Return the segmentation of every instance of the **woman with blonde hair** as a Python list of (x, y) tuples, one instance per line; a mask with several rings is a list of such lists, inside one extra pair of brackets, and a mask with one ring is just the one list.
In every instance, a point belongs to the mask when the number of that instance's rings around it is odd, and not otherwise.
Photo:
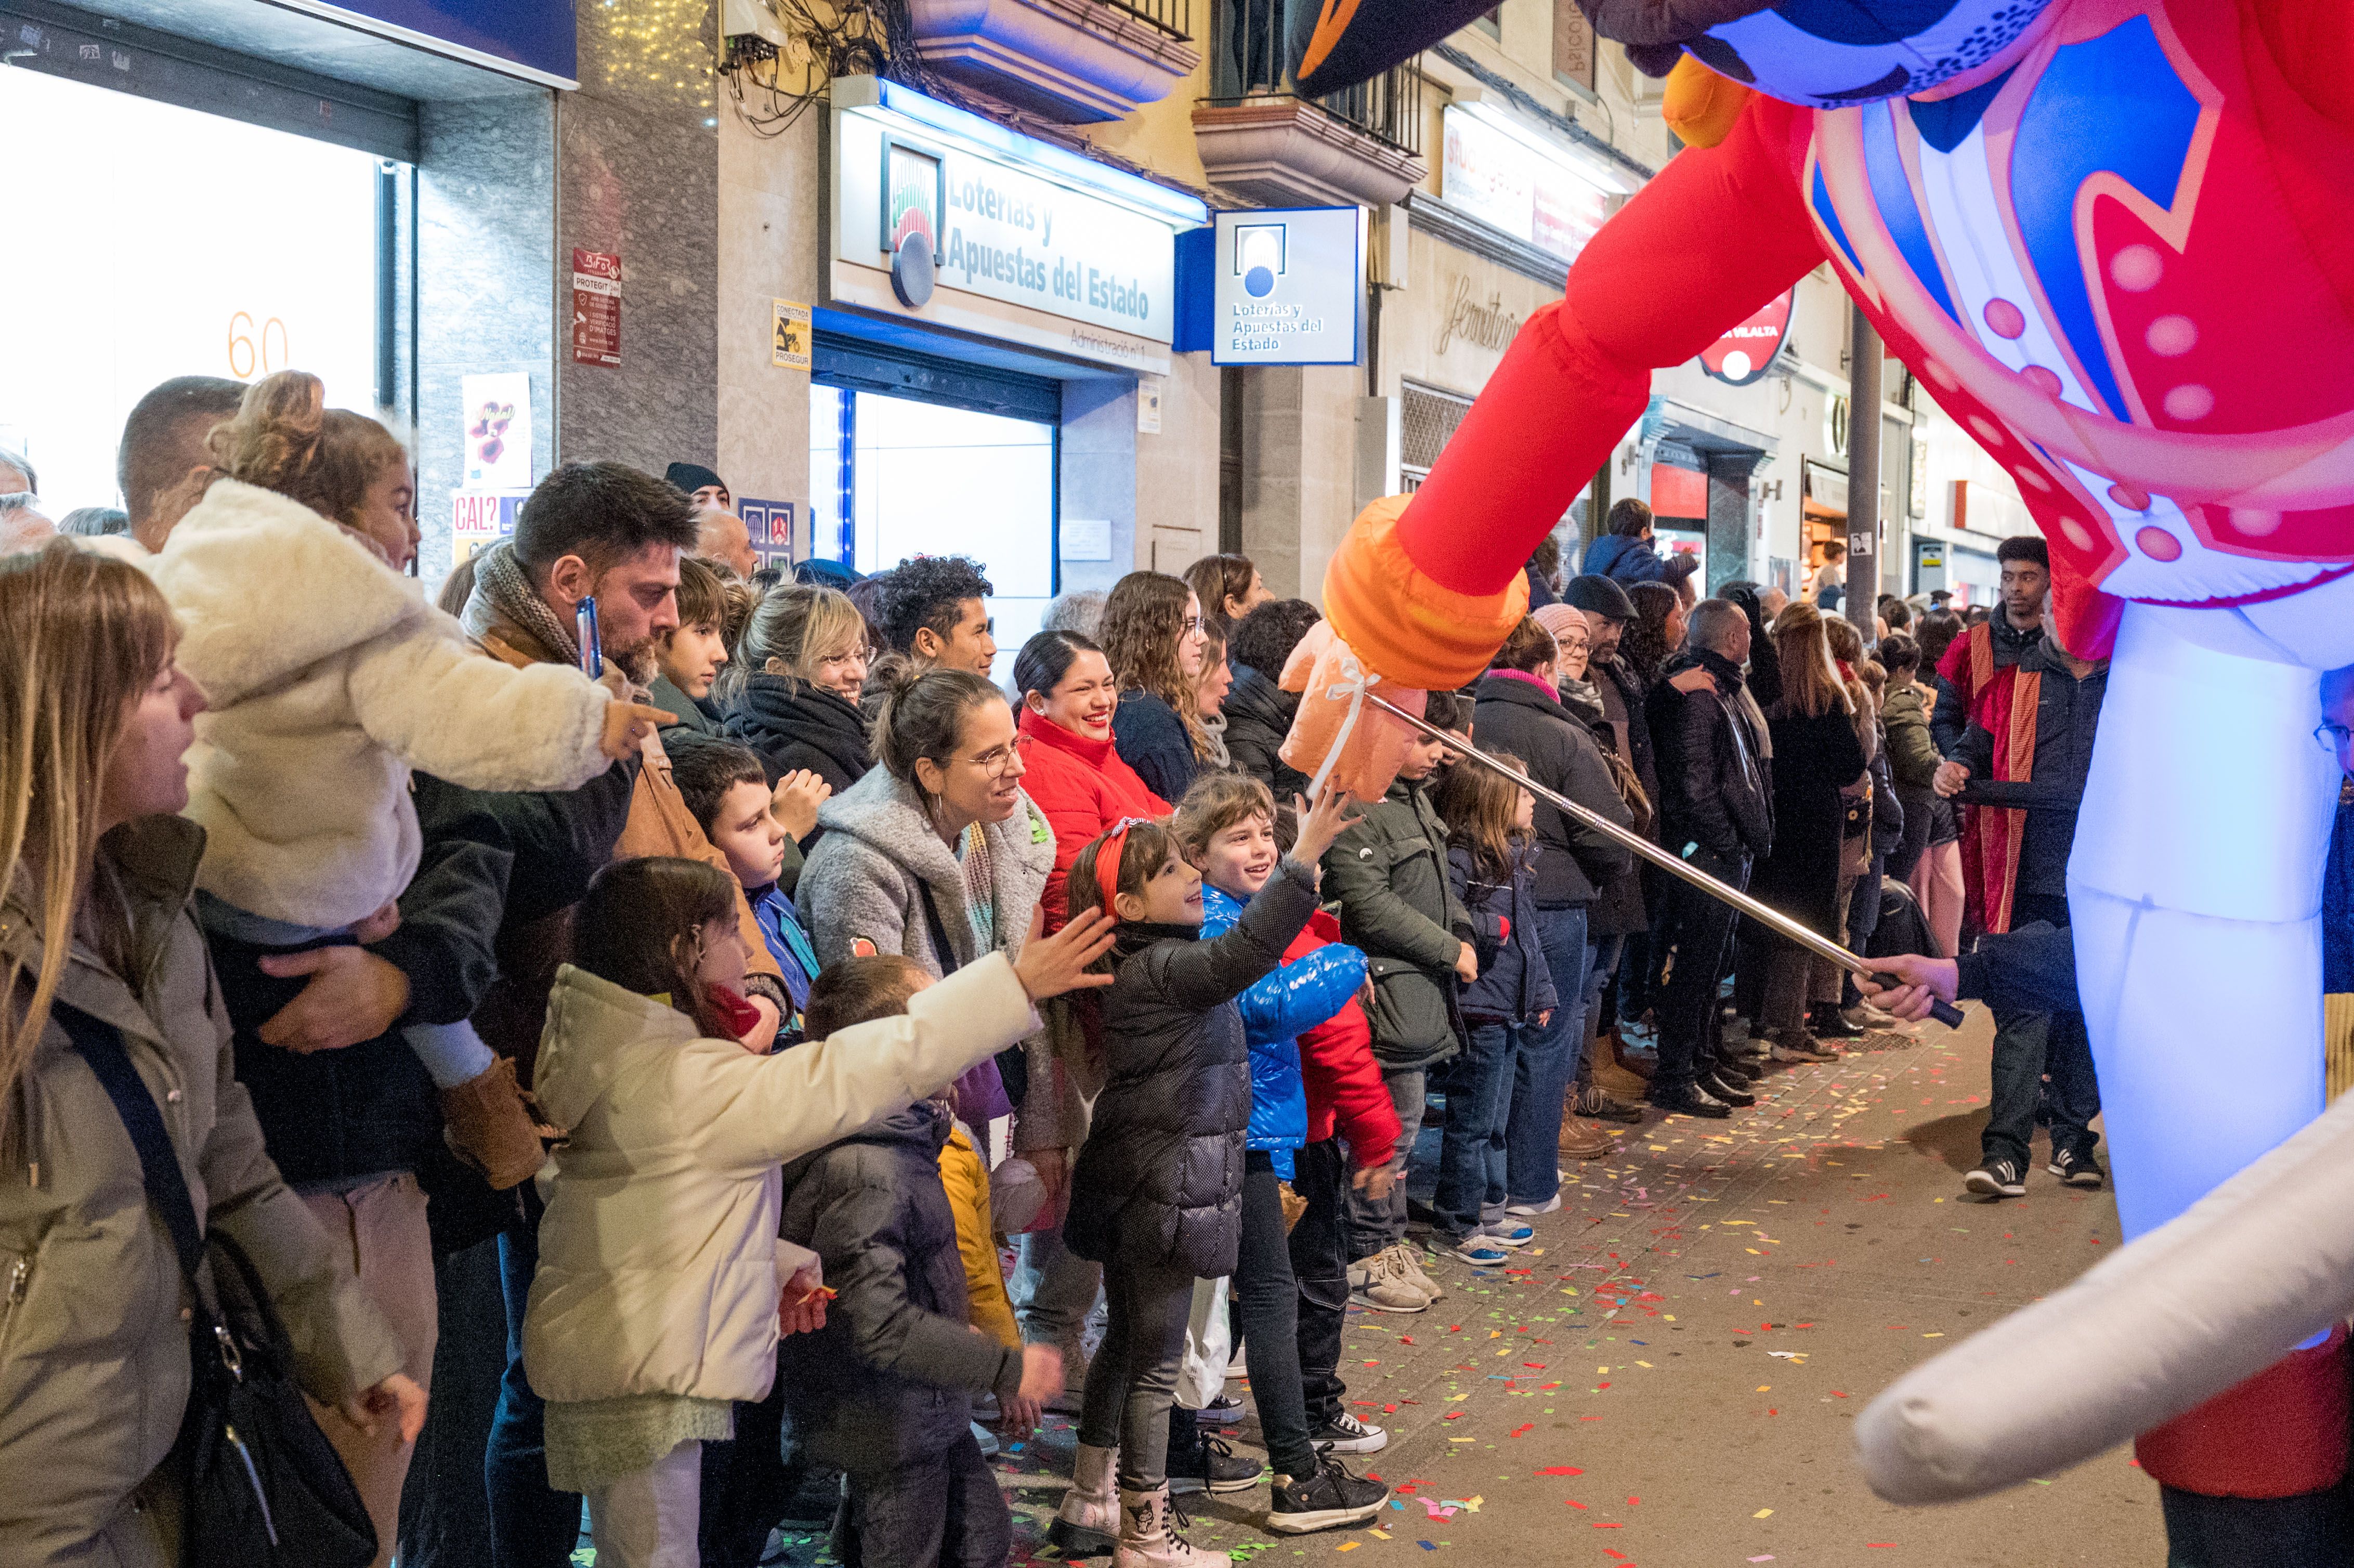
[[(1823, 616), (1814, 605), (1802, 600), (1791, 602), (1776, 620), (1771, 634), (1779, 663), (1782, 694), (1767, 713), (1773, 746), (1774, 836), (1772, 852), (1755, 869), (1750, 890), (1755, 896), (1830, 938), (1841, 935), (1840, 893), (1851, 789), (1865, 773), (1867, 760), (1850, 694), (1834, 662)], [(1806, 951), (1772, 936), (1750, 937), (1745, 927), (1740, 963), (1763, 980), (1760, 1022), (1777, 1060), (1818, 1062), (1838, 1059), (1808, 1028), (1817, 960)], [(1834, 966), (1826, 965), (1834, 999), (1840, 978)]]
[(178, 1443), (191, 1378), (192, 1301), (168, 1231), (151, 1203), (133, 1140), (100, 1073), (119, 1066), (118, 1086), (148, 1100), (143, 1119), (170, 1141), (206, 1229), (233, 1239), (253, 1261), (298, 1352), (296, 1374), (318, 1406), (406, 1445), (422, 1425), (425, 1395), (402, 1369), (403, 1349), (270, 1159), (227, 1043), (230, 1028), (190, 906), (204, 832), (177, 815), (189, 799), (185, 754), (206, 697), (175, 661), (177, 630), (164, 599), (135, 567), (61, 544), (0, 562), (0, 1474), (9, 1478), (0, 1518), (0, 1560), (13, 1564), (93, 1560), (151, 1568), (176, 1563), (183, 1528)]
[(1165, 800), (1179, 800), (1214, 755), (1211, 738), (1199, 718), (1199, 683), (1207, 640), (1201, 600), (1182, 580), (1160, 572), (1130, 572), (1115, 585), (1106, 602), (1099, 642), (1118, 681), (1121, 698), (1113, 723), (1116, 749), (1154, 793)]
[(769, 590), (752, 611), (716, 690), (726, 735), (742, 741), (761, 757), (771, 784), (798, 770), (812, 771), (839, 796), (872, 767), (867, 724), (859, 708), (860, 688), (868, 673), (867, 624), (848, 597), (835, 590), (810, 584), (786, 584)]

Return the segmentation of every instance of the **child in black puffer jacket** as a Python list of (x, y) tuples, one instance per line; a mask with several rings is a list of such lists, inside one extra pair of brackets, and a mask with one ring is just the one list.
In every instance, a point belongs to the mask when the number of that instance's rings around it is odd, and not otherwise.
[(1236, 1263), (1246, 1134), (1252, 1103), (1248, 1055), (1235, 998), (1275, 968), (1316, 909), (1316, 863), (1345, 825), (1345, 797), (1333, 791), (1302, 815), (1297, 845), (1228, 932), (1204, 941), (1201, 881), (1164, 827), (1132, 821), (1082, 850), (1068, 880), (1071, 916), (1106, 907), (1120, 920), (1111, 988), (1097, 994), (1107, 1081), (1070, 1180), (1072, 1198), (1064, 1237), (1075, 1254), (1103, 1265), (1109, 1327), (1087, 1373), (1072, 1490), (1061, 1512), (1056, 1536), (1066, 1545), (1100, 1550), (1114, 1523), (1114, 1456), (1118, 1457), (1115, 1568), (1228, 1568), (1225, 1554), (1194, 1551), (1170, 1524), (1166, 1467), (1167, 1419), (1196, 1278), (1231, 1275)]

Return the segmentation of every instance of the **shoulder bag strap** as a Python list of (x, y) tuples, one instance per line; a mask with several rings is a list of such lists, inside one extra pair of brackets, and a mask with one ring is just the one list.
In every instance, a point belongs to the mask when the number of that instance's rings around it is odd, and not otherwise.
[(922, 906), (928, 938), (939, 963), (943, 977), (955, 972), (963, 966), (955, 948), (949, 941), (929, 884), (918, 876), (917, 892)]
[(193, 1201), (156, 1103), (128, 1057), (120, 1028), (62, 1001), (55, 1001), (51, 1011), (91, 1070), (114, 1107), (139, 1158), (146, 1193), (170, 1232), (184, 1274), (195, 1291), (203, 1245)]

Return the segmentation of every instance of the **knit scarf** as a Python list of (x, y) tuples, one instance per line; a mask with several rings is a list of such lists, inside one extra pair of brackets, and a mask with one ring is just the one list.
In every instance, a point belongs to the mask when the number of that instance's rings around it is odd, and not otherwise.
[(1606, 722), (1606, 714), (1598, 690), (1590, 679), (1562, 677), (1557, 683), (1559, 699), (1565, 709), (1585, 719), (1590, 725)]
[(487, 597), (494, 609), (539, 641), (551, 653), (578, 667), (580, 652), (572, 632), (534, 588), (521, 562), (514, 556), (511, 542), (502, 541), (477, 556), (476, 588)]

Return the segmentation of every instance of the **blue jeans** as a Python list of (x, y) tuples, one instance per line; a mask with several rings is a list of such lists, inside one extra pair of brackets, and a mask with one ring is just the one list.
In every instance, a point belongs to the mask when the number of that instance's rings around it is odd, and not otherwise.
[(582, 1504), (578, 1494), (556, 1492), (548, 1484), (545, 1453), (543, 1401), (530, 1388), (522, 1365), (522, 1330), (528, 1292), (537, 1262), (536, 1225), (542, 1207), (526, 1183), (527, 1227), (502, 1234), (497, 1241), (507, 1326), (507, 1361), (483, 1462), (492, 1530), (493, 1568), (568, 1568), (579, 1532)]
[(1461, 1240), (1479, 1230), (1487, 1220), (1500, 1217), (1506, 1200), (1506, 1128), (1513, 1096), (1515, 1066), (1522, 1038), (1532, 1026), (1488, 1022), (1469, 1024), (1465, 1052), (1451, 1065), (1447, 1115), (1441, 1132), (1440, 1163), (1432, 1205), (1436, 1225), (1450, 1243)]
[(1543, 1204), (1555, 1196), (1559, 1186), (1558, 1142), (1566, 1096), (1584, 1054), (1586, 980), (1595, 954), (1587, 938), (1588, 912), (1585, 906), (1537, 912), (1536, 927), (1559, 1001), (1549, 1023), (1523, 1031), (1517, 1044), (1506, 1134), (1506, 1185), (1511, 1204)]

